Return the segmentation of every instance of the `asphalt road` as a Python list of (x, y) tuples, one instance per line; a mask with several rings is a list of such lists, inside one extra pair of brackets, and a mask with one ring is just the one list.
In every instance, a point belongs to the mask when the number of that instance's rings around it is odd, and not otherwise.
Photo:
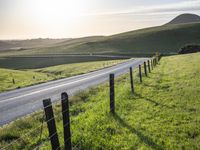
[(138, 67), (138, 65), (143, 63), (148, 58), (140, 58), (138, 59), (133, 59), (123, 63), (107, 68), (96, 71), (89, 73), (72, 77), (49, 82), (28, 87), (14, 90), (8, 92), (0, 93), (0, 126), (2, 126), (21, 117), (25, 116), (42, 108), (43, 107), (42, 100), (47, 98), (51, 98), (52, 102), (55, 102), (60, 100), (60, 95), (62, 92), (66, 92), (70, 95), (72, 95), (79, 91), (86, 89), (104, 82), (108, 81), (110, 72), (115, 74), (115, 76), (118, 76), (125, 73), (129, 71), (129, 67), (133, 67), (133, 69), (139, 68)]

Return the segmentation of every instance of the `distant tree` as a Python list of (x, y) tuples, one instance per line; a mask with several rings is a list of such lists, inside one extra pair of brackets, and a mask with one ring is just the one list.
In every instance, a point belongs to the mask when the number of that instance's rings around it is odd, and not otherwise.
[(184, 46), (184, 47), (180, 49), (178, 53), (180, 54), (184, 54), (193, 53), (200, 52), (200, 45), (186, 45), (188, 46)]

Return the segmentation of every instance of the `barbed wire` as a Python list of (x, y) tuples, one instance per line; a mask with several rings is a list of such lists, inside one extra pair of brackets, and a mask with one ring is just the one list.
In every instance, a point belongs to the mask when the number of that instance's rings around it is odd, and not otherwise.
[[(38, 148), (44, 143), (48, 140), (50, 139), (58, 133), (56, 132), (52, 135), (50, 136), (52, 137), (49, 137), (43, 140), (43, 142), (41, 142), (42, 140), (42, 136), (44, 119), (44, 115), (43, 114), (43, 118), (41, 122), (40, 131), (40, 137), (39, 142), (40, 144), (35, 148)], [(3, 148), (4, 149), (5, 149), (14, 143), (15, 143), (20, 140), (31, 134), (32, 132), (37, 130), (39, 129), (38, 127), (25, 134), (21, 137), (20, 137), (14, 141)], [(61, 114), (66, 112), (70, 110), (63, 110), (65, 111), (60, 111), (62, 112), (58, 113), (53, 117), (46, 121), (47, 124), (49, 122), (56, 118), (58, 118)], [(100, 102), (101, 104), (102, 102), (103, 101), (99, 101), (95, 103), (93, 103), (88, 107), (86, 107), (90, 110), (91, 110), (95, 107), (93, 106), (98, 106)], [(136, 66), (134, 69), (133, 67), (132, 73), (134, 73), (138, 71)], [(53, 105), (51, 103), (50, 105), (43, 107), (43, 109), (47, 108)], [(73, 122), (71, 120), (70, 122), (64, 125), (64, 127), (65, 127), (71, 123)], [(111, 88), (115, 87), (114, 85), (112, 86), (108, 86)], [(32, 112), (34, 113), (38, 113), (38, 111), (34, 111), (36, 112)], [(34, 100), (31, 104), (35, 103)], [(145, 65), (141, 64), (141, 67)], [(115, 93), (109, 93), (112, 95)], [(63, 100), (67, 100), (65, 99), (61, 99), (61, 101)], [(37, 120), (38, 120), (37, 114), (36, 116)], [(113, 107), (114, 108), (109, 108), (111, 109), (115, 108)], [(72, 95), (72, 94), (73, 93), (69, 94)], [(119, 76), (115, 77), (116, 78)], [(30, 106), (30, 103), (29, 104)], [(72, 136), (71, 137), (72, 139)]]
[[(40, 130), (42, 133), (43, 129), (43, 126), (45, 118), (44, 115), (43, 115), (41, 123), (41, 125), (39, 125), (30, 131), (24, 134), (22, 135), (24, 136), (22, 136), (17, 139), (16, 139), (4, 147), (0, 149), (0, 150), (7, 149), (7, 147), (9, 147), (20, 140), (24, 139), (26, 136), (28, 139), (28, 135), (32, 134), (33, 133), (38, 130)], [(65, 112), (69, 110), (64, 110), (66, 111), (62, 111), (58, 113), (48, 120), (46, 120), (46, 123), (48, 123), (54, 119), (58, 118), (63, 114), (61, 113)], [(40, 133), (40, 137), (41, 138), (41, 135)], [(18, 127), (17, 125), (16, 127)], [(40, 139), (40, 141), (42, 140)]]
[(0, 149), (2, 150), (6, 149), (14, 143), (18, 142), (18, 141), (23, 139), (24, 138), (29, 136), (27, 135), (29, 135), (35, 131), (39, 129), (40, 129), (41, 126), (40, 126), (36, 128), (35, 128), (28, 132), (24, 134), (22, 134), (24, 135), (20, 137), (7, 145), (4, 147)]
[(80, 146), (79, 145), (83, 140), (84, 139), (80, 139), (78, 143), (71, 148), (74, 149), (78, 147), (76, 146)]
[[(39, 143), (41, 143), (43, 131), (44, 123), (45, 115), (43, 113), (43, 118), (41, 127), (40, 134)], [(38, 148), (39, 150), (39, 145)]]

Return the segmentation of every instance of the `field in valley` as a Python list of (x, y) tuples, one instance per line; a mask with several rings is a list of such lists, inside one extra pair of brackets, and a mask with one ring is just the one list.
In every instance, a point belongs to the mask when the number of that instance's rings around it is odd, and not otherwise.
[(47, 67), (60, 65), (67, 64), (82, 63), (89, 62), (102, 61), (106, 61), (120, 59), (125, 59), (121, 57), (115, 58), (108, 57), (90, 56), (63, 56), (59, 55), (59, 56), (54, 55), (52, 56), (31, 56), (21, 57), (23, 56), (17, 57), (0, 57), (0, 66), (1, 68), (16, 69), (34, 69)]
[(0, 92), (1, 92), (17, 88), (19, 88), (45, 82), (52, 80), (78, 75), (86, 73), (100, 69), (114, 65), (125, 61), (127, 60), (112, 60), (108, 61), (99, 61), (80, 63), (68, 64), (49, 67), (37, 69), (19, 70), (0, 68)]

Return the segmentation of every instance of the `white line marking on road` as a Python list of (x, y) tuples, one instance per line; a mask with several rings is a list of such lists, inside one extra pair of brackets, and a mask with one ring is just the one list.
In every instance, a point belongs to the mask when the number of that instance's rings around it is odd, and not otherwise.
[[(88, 77), (86, 77), (82, 79), (78, 79), (75, 81), (70, 82), (68, 83), (62, 84), (48, 88), (47, 88), (33, 92), (26, 94), (11, 98), (2, 100), (1, 99), (0, 103), (4, 102), (8, 102), (14, 99), (16, 99), (32, 95), (40, 93), (46, 91), (54, 89), (68, 85), (69, 85), (80, 82), (90, 79), (95, 78), (99, 76), (100, 76), (116, 71), (121, 69), (122, 68), (126, 68), (123, 66), (118, 68), (117, 68), (110, 71), (109, 71), (95, 75)], [(136, 59), (135, 63), (137, 61)]]

